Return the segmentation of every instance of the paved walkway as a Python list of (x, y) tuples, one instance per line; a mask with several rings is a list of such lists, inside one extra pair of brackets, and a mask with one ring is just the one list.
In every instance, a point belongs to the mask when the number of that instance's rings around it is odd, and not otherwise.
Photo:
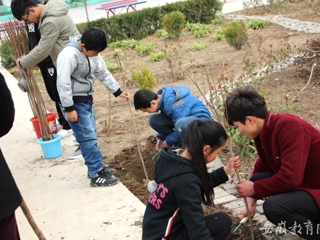
[(253, 16), (237, 15), (228, 14), (223, 16), (227, 19), (243, 20), (260, 19), (264, 20), (268, 20), (273, 23), (281, 26), (287, 29), (288, 29), (300, 32), (311, 33), (313, 34), (320, 33), (320, 23), (304, 21), (302, 21), (295, 19), (290, 18), (281, 16), (282, 15), (275, 15), (261, 16), (257, 15)]

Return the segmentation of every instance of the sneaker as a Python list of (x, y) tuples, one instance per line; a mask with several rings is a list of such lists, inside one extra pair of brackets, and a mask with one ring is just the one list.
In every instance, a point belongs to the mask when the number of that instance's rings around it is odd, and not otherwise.
[(78, 147), (75, 151), (68, 155), (68, 159), (75, 159), (81, 157), (82, 157), (82, 155), (80, 147)]
[[(100, 173), (103, 171), (103, 173), (101, 174), (112, 175), (116, 172), (116, 169), (104, 167), (102, 171)], [(89, 173), (88, 172), (87, 177), (90, 179)]]
[(75, 138), (72, 142), (73, 145), (78, 146), (80, 145), (79, 142), (78, 143), (76, 139)]
[(68, 130), (62, 129), (58, 132), (59, 136), (60, 134), (62, 138), (70, 135), (73, 134), (73, 130), (71, 129)]
[(58, 121), (57, 119), (56, 121), (56, 125), (57, 131), (59, 131), (63, 128), (62, 127)]
[[(102, 171), (100, 173), (96, 173), (99, 175), (97, 177), (93, 178), (91, 178), (90, 185), (92, 187), (105, 187), (112, 186), (118, 183), (119, 181), (119, 179), (111, 175), (108, 175), (106, 176), (102, 169)], [(99, 174), (102, 172), (103, 172), (103, 174)]]

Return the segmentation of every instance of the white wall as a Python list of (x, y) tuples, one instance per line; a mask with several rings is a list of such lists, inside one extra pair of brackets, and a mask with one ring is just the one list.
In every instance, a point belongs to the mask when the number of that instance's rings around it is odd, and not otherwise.
[(3, 7), (4, 6), (10, 6), (11, 2), (11, 0), (2, 0)]

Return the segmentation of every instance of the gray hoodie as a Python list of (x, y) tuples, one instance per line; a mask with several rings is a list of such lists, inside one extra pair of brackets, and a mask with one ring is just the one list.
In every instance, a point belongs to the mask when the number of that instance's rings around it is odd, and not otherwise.
[(107, 68), (104, 61), (100, 55), (93, 57), (87, 57), (82, 50), (78, 42), (82, 36), (77, 36), (75, 37), (70, 37), (70, 43), (65, 46), (65, 47), (58, 56), (57, 65), (57, 87), (62, 106), (65, 107), (67, 112), (73, 110), (74, 97), (91, 96), (94, 91), (94, 81), (97, 77), (107, 89), (116, 96), (120, 95), (122, 93), (119, 85)]
[(31, 52), (23, 58), (21, 59), (20, 63), (22, 67), (27, 68), (34, 66), (43, 60), (50, 55), (55, 66), (56, 66), (57, 57), (60, 52), (63, 48), (69, 41), (69, 37), (79, 35), (79, 32), (75, 25), (73, 21), (68, 14), (68, 6), (64, 0), (50, 0), (44, 7), (41, 13), (39, 21), (39, 30), (41, 34), (41, 38), (35, 50)]

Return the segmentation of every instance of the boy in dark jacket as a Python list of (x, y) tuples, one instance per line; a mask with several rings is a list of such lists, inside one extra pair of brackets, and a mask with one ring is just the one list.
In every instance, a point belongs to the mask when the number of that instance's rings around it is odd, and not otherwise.
[[(20, 206), (22, 201), (22, 197), (8, 166), (0, 148), (0, 236), (1, 240), (20, 240), (19, 233), (15, 217), (15, 210)], [(14, 115), (15, 113), (13, 101), (9, 90), (5, 82), (4, 76), (0, 72), (0, 110), (1, 114), (0, 123), (0, 137), (4, 136), (9, 132), (12, 127), (14, 120)]]
[[(258, 152), (258, 156), (250, 180), (244, 180), (236, 186), (240, 197), (250, 197), (248, 203), (251, 216), (254, 216), (256, 209), (256, 203), (257, 199), (266, 199), (263, 205), (264, 213), (268, 220), (276, 225), (286, 229), (306, 239), (320, 239), (319, 223), (320, 219), (320, 132), (310, 124), (298, 117), (290, 114), (275, 114), (268, 111), (264, 98), (251, 86), (246, 86), (236, 90), (228, 96), (225, 102), (225, 114), (229, 124), (236, 126), (242, 134), (249, 138), (254, 140)], [(242, 217), (247, 216), (247, 211), (243, 210)]]
[(161, 112), (156, 114), (152, 114), (149, 118), (149, 125), (158, 133), (157, 136), (158, 140), (156, 146), (156, 150), (159, 150), (163, 147), (168, 147), (181, 142), (183, 147), (185, 146), (185, 138), (188, 125), (191, 121), (199, 119), (210, 119), (211, 117), (210, 112), (202, 101), (198, 98), (190, 93), (190, 89), (184, 86), (165, 86), (156, 93), (149, 90), (138, 90), (134, 95), (134, 105), (136, 110), (140, 110), (144, 112), (152, 113)]

